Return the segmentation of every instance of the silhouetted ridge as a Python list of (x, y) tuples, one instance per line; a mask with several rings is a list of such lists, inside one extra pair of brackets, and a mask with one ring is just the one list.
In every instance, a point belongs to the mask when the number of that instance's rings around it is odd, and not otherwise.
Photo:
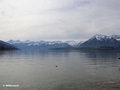
[(10, 44), (0, 40), (0, 50), (12, 50), (19, 49), (14, 46)]

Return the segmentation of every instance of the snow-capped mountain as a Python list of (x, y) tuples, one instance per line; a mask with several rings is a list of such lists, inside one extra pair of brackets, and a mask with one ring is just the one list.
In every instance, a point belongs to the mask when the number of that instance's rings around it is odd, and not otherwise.
[(72, 46), (67, 43), (60, 41), (32, 41), (28, 40), (24, 41), (16, 40), (10, 40), (7, 42), (21, 49), (39, 49), (37, 48), (42, 49), (55, 48), (65, 48), (69, 47), (69, 48)]
[(85, 42), (71, 41), (63, 41), (65, 42), (59, 41), (42, 41), (44, 40), (38, 41), (32, 41), (28, 40), (24, 41), (16, 40), (10, 40), (7, 42), (21, 49), (42, 49), (57, 48), (120, 48), (120, 35), (113, 35), (109, 36), (98, 34), (95, 35), (86, 41)]
[(8, 43), (12, 44), (17, 43), (21, 43), (21, 41), (19, 40), (9, 40)]
[(112, 35), (111, 37), (115, 38), (116, 40), (120, 41), (120, 35)]
[(95, 38), (97, 39), (95, 40), (104, 41), (102, 40), (107, 40), (113, 38), (113, 37), (100, 34), (98, 34), (94, 35), (91, 39), (90, 37), (91, 40)]
[(0, 40), (0, 50), (11, 50), (18, 49), (16, 47), (10, 44)]
[(103, 40), (104, 39), (105, 40), (113, 38), (119, 41), (120, 41), (120, 35), (114, 35), (108, 36), (100, 34), (95, 34), (97, 35), (94, 35), (93, 39), (94, 37), (98, 40)]
[(39, 45), (44, 44), (48, 45), (57, 44), (62, 44), (64, 42), (60, 41), (41, 41), (43, 40), (39, 41), (32, 41), (28, 40), (24, 41), (16, 40), (9, 40), (8, 43), (13, 44), (27, 44), (28, 46), (33, 45)]
[(13, 44), (20, 44), (21, 43), (30, 45), (28, 46), (33, 45), (37, 45), (46, 44), (50, 45), (57, 44), (61, 44), (66, 43), (72, 46), (74, 46), (82, 44), (84, 42), (72, 41), (64, 41), (66, 42), (58, 41), (41, 41), (43, 40), (39, 41), (32, 41), (28, 40), (24, 41), (16, 40), (9, 40), (8, 43)]
[(67, 41), (63, 42), (66, 43), (74, 47), (78, 46), (78, 43), (79, 45), (83, 43), (82, 42), (76, 41)]
[(44, 43), (45, 44), (49, 44), (50, 45), (55, 44), (59, 44), (66, 43), (72, 46), (79, 44), (77, 43), (81, 43), (83, 42), (73, 41), (64, 41), (66, 42), (58, 41), (42, 41), (44, 40), (38, 41), (32, 41), (28, 40), (24, 41), (16, 40), (9, 40), (8, 43), (13, 44), (21, 43), (25, 43), (33, 45), (40, 45)]
[(94, 35), (93, 37), (86, 41), (82, 44), (81, 43), (80, 47), (87, 48), (95, 48), (108, 47), (115, 48), (120, 47), (120, 42), (117, 40), (115, 40), (117, 39), (112, 36), (109, 36), (98, 34)]
[(76, 47), (80, 47), (79, 46), (84, 43), (84, 41), (80, 41), (77, 45), (76, 43)]

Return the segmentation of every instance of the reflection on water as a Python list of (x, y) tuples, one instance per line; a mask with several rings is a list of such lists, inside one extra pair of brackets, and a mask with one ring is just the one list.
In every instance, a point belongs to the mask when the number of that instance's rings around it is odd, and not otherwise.
[[(117, 58), (120, 57), (120, 52), (118, 51), (112, 51), (106, 50), (108, 51), (100, 50), (102, 51), (92, 50), (85, 50), (79, 51), (75, 50), (69, 51), (62, 50), (58, 51), (57, 50), (49, 51), (29, 50), (17, 50), (15, 51), (1, 51), (0, 54), (0, 90), (14, 90), (12, 89), (19, 90), (76, 90), (83, 87), (92, 82), (96, 82), (108, 80), (116, 80), (120, 78), (120, 70), (119, 72), (120, 64), (120, 60)], [(3, 84), (8, 84), (19, 85), (19, 87), (13, 88), (11, 88), (3, 87)]]

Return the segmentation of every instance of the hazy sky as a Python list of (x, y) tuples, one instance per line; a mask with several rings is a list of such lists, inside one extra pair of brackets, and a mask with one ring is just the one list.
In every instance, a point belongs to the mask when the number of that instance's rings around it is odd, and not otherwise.
[(89, 38), (95, 34), (103, 34), (107, 35), (116, 34), (120, 34), (120, 0), (0, 0), (0, 39), (6, 41), (11, 39), (16, 40), (16, 39), (25, 40), (27, 39), (32, 40), (79, 40), (79, 41), (88, 39)]

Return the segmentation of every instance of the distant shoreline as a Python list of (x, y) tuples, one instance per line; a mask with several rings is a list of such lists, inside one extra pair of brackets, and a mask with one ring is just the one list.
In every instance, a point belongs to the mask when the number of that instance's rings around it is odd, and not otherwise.
[(120, 48), (91, 48), (88, 47), (84, 48), (48, 48), (51, 50), (120, 50)]

